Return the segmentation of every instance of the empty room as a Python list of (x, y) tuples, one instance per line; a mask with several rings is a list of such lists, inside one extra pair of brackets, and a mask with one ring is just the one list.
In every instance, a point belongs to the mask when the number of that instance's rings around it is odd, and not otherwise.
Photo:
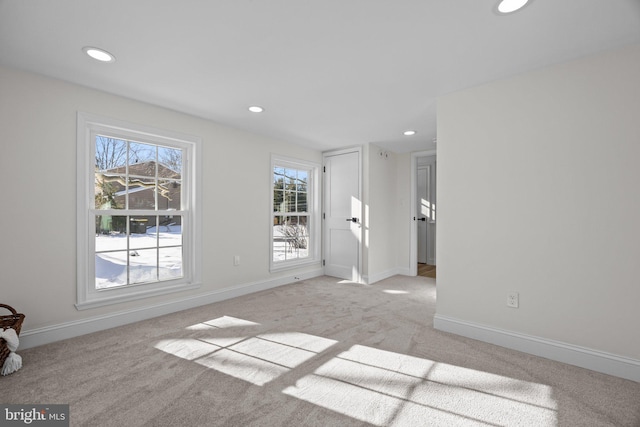
[(0, 0), (0, 172), (3, 176), (0, 263), (0, 425), (147, 426), (640, 426), (640, 190), (640, 2), (636, 0), (397, 0), (338, 1)]

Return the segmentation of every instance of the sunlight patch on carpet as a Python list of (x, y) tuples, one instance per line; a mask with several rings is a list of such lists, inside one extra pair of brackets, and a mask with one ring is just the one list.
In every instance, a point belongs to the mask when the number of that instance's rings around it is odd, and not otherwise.
[(264, 385), (312, 358), (336, 343), (336, 341), (297, 332), (257, 335), (229, 346), (220, 351), (194, 361), (204, 366), (260, 386)]
[(284, 389), (283, 393), (371, 424), (382, 426), (395, 424), (420, 425), (426, 420), (435, 425), (455, 425), (463, 423), (476, 423), (494, 425), (557, 426), (557, 407), (551, 387), (474, 370), (359, 345), (355, 345), (323, 365), (314, 372), (299, 379), (295, 385)]
[(337, 341), (304, 333), (292, 332), (253, 334), (237, 334), (260, 324), (227, 316), (218, 318), (187, 327), (189, 338), (166, 339), (157, 342), (154, 347), (162, 351), (256, 385), (261, 386), (288, 372), (334, 345)]
[(234, 351), (226, 349), (224, 349), (195, 361), (196, 363), (206, 367), (258, 386), (262, 386), (290, 370), (289, 368)]
[(194, 360), (219, 350), (221, 347), (195, 339), (182, 338), (180, 339), (168, 339), (159, 341), (153, 346), (157, 349), (186, 360)]
[(407, 294), (410, 292), (402, 290), (400, 290), (386, 289), (382, 292), (395, 295), (402, 294)]
[(218, 318), (210, 320), (204, 322), (189, 326), (185, 329), (190, 330), (208, 330), (212, 328), (218, 328), (220, 329), (236, 327), (241, 327), (260, 326), (260, 324), (255, 322), (250, 321), (229, 316), (223, 316)]

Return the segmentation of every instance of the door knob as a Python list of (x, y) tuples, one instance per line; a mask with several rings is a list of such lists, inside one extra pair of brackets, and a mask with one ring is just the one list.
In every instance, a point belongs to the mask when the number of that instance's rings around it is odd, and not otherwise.
[(356, 223), (358, 222), (358, 219), (355, 217), (351, 217), (353, 218), (347, 218), (346, 221)]
[(426, 218), (422, 217), (424, 218), (420, 218), (417, 220), (425, 222), (426, 220)]

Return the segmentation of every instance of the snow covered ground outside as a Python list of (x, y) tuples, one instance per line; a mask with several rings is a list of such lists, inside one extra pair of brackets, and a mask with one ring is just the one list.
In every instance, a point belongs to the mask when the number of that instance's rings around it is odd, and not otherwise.
[[(181, 226), (177, 225), (159, 227), (159, 235), (156, 227), (150, 227), (145, 234), (129, 234), (129, 246), (127, 250), (127, 236), (124, 232), (105, 235), (100, 234), (95, 237), (96, 250), (95, 263), (96, 289), (107, 289), (132, 284), (148, 283), (179, 278), (183, 276), (182, 263), (182, 235)], [(308, 245), (304, 248), (296, 248), (294, 244), (289, 244), (282, 232), (282, 226), (274, 226), (273, 258), (275, 262), (309, 257)], [(127, 259), (129, 263), (128, 282), (127, 279)], [(301, 230), (304, 234), (307, 230)]]
[[(155, 282), (159, 280), (167, 280), (182, 277), (182, 233), (180, 224), (170, 226), (160, 226), (158, 231), (157, 227), (150, 227), (145, 234), (129, 234), (129, 246), (127, 250), (127, 235), (123, 233), (104, 235), (96, 235), (96, 258), (95, 263), (96, 289), (103, 289), (132, 284)], [(127, 279), (127, 258), (129, 263), (128, 282)]]
[[(305, 248), (300, 247), (296, 248), (294, 244), (288, 243), (287, 238), (284, 234), (283, 226), (279, 225), (275, 225), (273, 228), (273, 261), (276, 262), (301, 258), (305, 258), (309, 256), (308, 242), (308, 238), (306, 238), (307, 243)], [(307, 231), (305, 226), (299, 226), (299, 233), (306, 236)]]

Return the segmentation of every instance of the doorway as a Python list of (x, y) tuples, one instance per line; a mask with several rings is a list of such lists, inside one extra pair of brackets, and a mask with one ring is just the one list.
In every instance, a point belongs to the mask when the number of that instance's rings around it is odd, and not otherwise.
[(411, 213), (412, 217), (410, 262), (411, 274), (415, 275), (436, 278), (436, 213), (437, 187), (436, 183), (437, 171), (437, 159), (435, 150), (413, 153), (411, 157)]

